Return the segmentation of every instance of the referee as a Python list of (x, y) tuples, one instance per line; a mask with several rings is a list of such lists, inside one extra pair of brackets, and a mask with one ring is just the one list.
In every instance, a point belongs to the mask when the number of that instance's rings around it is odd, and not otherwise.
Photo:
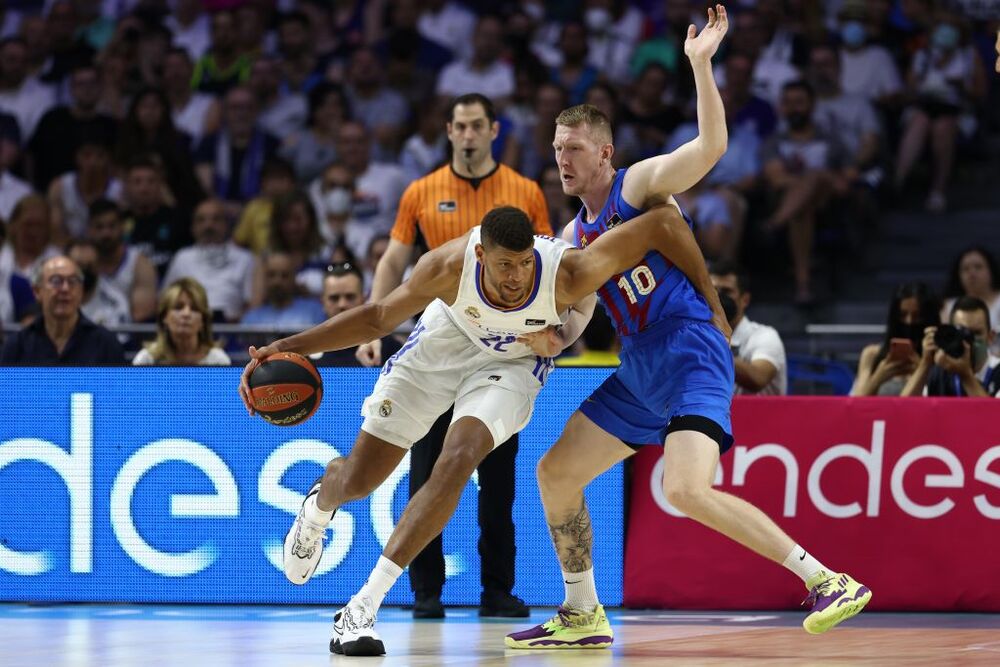
[[(419, 235), (431, 250), (460, 236), (479, 224), (488, 211), (499, 206), (514, 206), (526, 212), (538, 234), (552, 235), (545, 199), (537, 184), (492, 159), (492, 143), (500, 131), (492, 101), (483, 95), (474, 93), (460, 96), (452, 102), (446, 127), (452, 150), (451, 162), (410, 184), (402, 196), (388, 247), (376, 268), (370, 299), (379, 300), (400, 285), (406, 267), (411, 263)], [(478, 519), (481, 532), (478, 548), (481, 559), (482, 592), (479, 616), (528, 617), (529, 607), (511, 593), (514, 584), (515, 538), (512, 511), (518, 438), (516, 434), (484, 459), (478, 469), (480, 489)], [(408, 567), (415, 597), (414, 618), (443, 618), (445, 613), (440, 598), (446, 574), (441, 536), (437, 536)], [(437, 420), (427, 435), (411, 448), (410, 493), (411, 498), (429, 477), (439, 455), (452, 417), (451, 409)], [(359, 347), (357, 357), (364, 366), (382, 365), (380, 340)]]

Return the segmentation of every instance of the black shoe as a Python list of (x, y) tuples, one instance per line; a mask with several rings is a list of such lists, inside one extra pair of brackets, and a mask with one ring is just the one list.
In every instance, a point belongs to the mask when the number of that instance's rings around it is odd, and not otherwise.
[(530, 616), (530, 609), (521, 599), (508, 593), (487, 592), (482, 594), (479, 612), (480, 617), (524, 618)]
[(440, 619), (445, 618), (445, 611), (439, 596), (418, 596), (415, 600), (412, 613), (414, 619)]

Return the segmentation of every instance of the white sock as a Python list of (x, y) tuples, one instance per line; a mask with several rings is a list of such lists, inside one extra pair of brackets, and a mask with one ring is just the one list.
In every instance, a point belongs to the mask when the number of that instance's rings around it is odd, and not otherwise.
[(571, 609), (590, 612), (594, 611), (599, 603), (596, 591), (593, 567), (584, 571), (573, 573), (562, 571), (565, 589), (565, 599), (563, 606)]
[(318, 493), (308, 497), (304, 505), (304, 518), (310, 522), (325, 526), (329, 523), (335, 511), (325, 511), (320, 509), (317, 504)]
[(800, 577), (804, 582), (808, 584), (810, 580), (821, 571), (832, 572), (825, 567), (817, 560), (799, 545), (797, 543), (782, 563), (782, 565)]
[(402, 573), (403, 569), (399, 566), (384, 556), (381, 556), (365, 584), (352, 599), (352, 601), (368, 596), (372, 600), (373, 612), (377, 612), (386, 594)]

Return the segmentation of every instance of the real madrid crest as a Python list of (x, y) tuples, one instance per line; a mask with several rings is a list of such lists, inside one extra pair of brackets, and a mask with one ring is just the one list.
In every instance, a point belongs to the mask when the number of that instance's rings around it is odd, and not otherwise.
[(479, 319), (481, 316), (479, 310), (474, 306), (470, 306), (465, 309), (464, 313), (469, 317), (473, 319)]
[(391, 400), (385, 399), (381, 404), (379, 408), (379, 414), (383, 417), (389, 417), (392, 412), (392, 407)]

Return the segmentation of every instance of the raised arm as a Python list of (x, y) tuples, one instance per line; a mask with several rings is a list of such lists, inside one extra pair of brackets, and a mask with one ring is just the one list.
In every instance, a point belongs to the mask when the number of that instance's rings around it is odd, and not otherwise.
[(684, 48), (693, 69), (697, 99), (698, 136), (670, 153), (649, 158), (632, 165), (627, 171), (622, 188), (622, 194), (626, 201), (639, 208), (646, 208), (667, 202), (670, 195), (688, 190), (708, 173), (726, 151), (728, 138), (724, 106), (713, 76), (711, 60), (728, 29), (728, 18), (725, 8), (720, 4), (714, 9), (708, 9), (708, 24), (697, 37), (695, 25), (689, 26)]
[(713, 312), (713, 322), (729, 339), (731, 332), (716, 291), (711, 282), (704, 258), (687, 223), (675, 206), (669, 205), (654, 208), (602, 235), (584, 250), (568, 251), (560, 267), (560, 274), (557, 280), (557, 301), (561, 303), (576, 303), (589, 293), (596, 291), (609, 278), (637, 265), (650, 250), (657, 250), (688, 277), (694, 287), (706, 300)]

